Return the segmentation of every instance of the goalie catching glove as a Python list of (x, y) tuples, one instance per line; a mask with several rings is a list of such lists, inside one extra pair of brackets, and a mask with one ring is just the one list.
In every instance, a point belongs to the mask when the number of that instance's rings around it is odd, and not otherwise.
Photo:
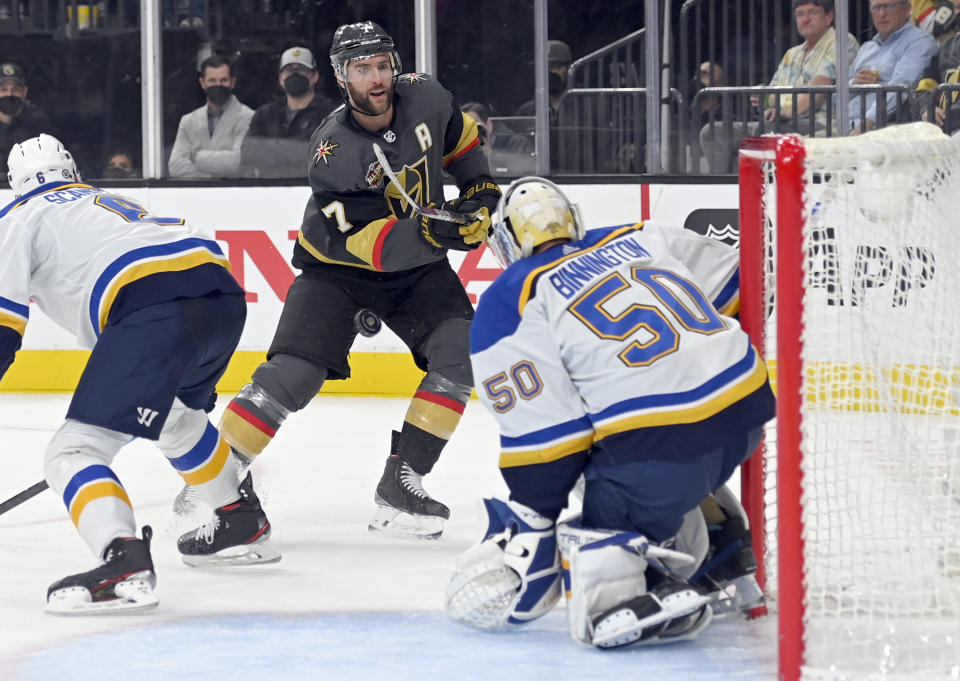
[(547, 614), (559, 600), (561, 593), (561, 574), (554, 522), (525, 506), (513, 501), (506, 502), (498, 499), (483, 499), (489, 527), (480, 543), (467, 550), (457, 561), (446, 591), (446, 612), (452, 619), (483, 629), (493, 630), (526, 623)]
[(475, 218), (473, 222), (463, 225), (426, 216), (421, 217), (421, 237), (428, 243), (436, 247), (454, 250), (472, 250), (478, 247), (486, 238), (492, 224), (490, 215), (495, 209), (501, 195), (500, 189), (491, 179), (481, 179), (463, 192), (459, 198), (444, 203), (443, 208), (449, 211), (469, 215)]

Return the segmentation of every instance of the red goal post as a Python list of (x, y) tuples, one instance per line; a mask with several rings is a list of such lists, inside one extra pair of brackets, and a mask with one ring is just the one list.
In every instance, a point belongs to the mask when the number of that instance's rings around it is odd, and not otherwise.
[(745, 139), (740, 152), (741, 323), (769, 365), (778, 396), (777, 419), (768, 427), (762, 450), (743, 467), (742, 488), (759, 563), (758, 578), (779, 621), (780, 680), (960, 679), (960, 317), (955, 299), (960, 295), (960, 238), (956, 210), (960, 205), (960, 143), (927, 124), (910, 124), (854, 138), (813, 140), (790, 135)]

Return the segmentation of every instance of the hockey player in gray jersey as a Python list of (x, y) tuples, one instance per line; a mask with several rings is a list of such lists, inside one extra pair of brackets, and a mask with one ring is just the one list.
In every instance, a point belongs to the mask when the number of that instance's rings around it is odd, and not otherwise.
[[(558, 600), (562, 575), (571, 634), (577, 641), (607, 649), (636, 642), (663, 642), (694, 638), (710, 621), (713, 605), (748, 592), (726, 588), (730, 582), (754, 587), (753, 597), (760, 597), (751, 573), (756, 569), (741, 507), (722, 485), (759, 444), (762, 425), (773, 416), (773, 399), (764, 363), (733, 316), (739, 303), (738, 251), (709, 238), (651, 222), (584, 232), (578, 210), (554, 184), (540, 178), (523, 178), (512, 185), (500, 202), (489, 244), (506, 269), (482, 295), (471, 333), (471, 358), (480, 398), (501, 427), (500, 469), (510, 491), (510, 501), (484, 500), (489, 520), (483, 540), (461, 557), (447, 593), (448, 610), (454, 618), (486, 629), (523, 623), (545, 614)], [(582, 517), (555, 525), (580, 475), (585, 478)]]
[[(290, 288), (266, 362), (255, 370), (251, 381), (229, 405), (220, 424), (224, 435), (239, 454), (252, 459), (264, 449), (288, 414), (306, 406), (325, 381), (349, 378), (348, 353), (357, 333), (353, 318), (363, 309), (373, 310), (407, 346), (425, 375), (409, 405), (401, 429), (393, 431), (386, 465), (375, 494), (377, 510), (368, 528), (430, 538), (438, 537), (450, 510), (423, 490), (422, 477), (430, 472), (457, 425), (473, 386), (467, 338), (474, 309), (447, 258), (447, 249), (475, 249), (486, 236), (500, 191), (490, 177), (486, 158), (479, 147), (476, 123), (454, 106), (451, 94), (426, 74), (401, 73), (400, 60), (390, 36), (377, 24), (367, 21), (337, 28), (329, 56), (345, 103), (322, 122), (311, 138), (308, 174), (311, 190), (292, 261), (301, 272)], [(386, 177), (372, 144), (380, 145), (406, 192), (420, 206), (443, 206), (443, 170), (455, 177), (461, 195), (443, 207), (475, 217), (465, 225), (420, 216)], [(317, 444), (321, 454), (337, 459), (344, 455), (336, 444)]]
[(214, 388), (238, 342), (246, 315), (244, 292), (228, 271), (228, 262), (216, 241), (180, 218), (155, 216), (132, 200), (81, 182), (71, 154), (53, 136), (41, 135), (13, 146), (8, 158), (9, 180), (17, 198), (0, 211), (0, 377), (13, 361), (30, 316), (31, 301), (91, 352), (63, 422), (46, 449), (43, 472), (51, 490), (61, 497), (79, 533), (101, 565), (61, 580), (48, 587), (46, 611), (58, 614), (96, 614), (156, 607), (149, 525), (137, 539), (132, 502), (110, 462), (132, 437), (153, 440), (175, 469), (215, 511), (211, 522), (179, 538), (177, 547), (188, 565), (270, 562), (280, 557), (269, 545), (270, 525), (253, 490), (249, 474), (242, 484), (229, 457), (229, 447), (205, 415), (214, 405)]

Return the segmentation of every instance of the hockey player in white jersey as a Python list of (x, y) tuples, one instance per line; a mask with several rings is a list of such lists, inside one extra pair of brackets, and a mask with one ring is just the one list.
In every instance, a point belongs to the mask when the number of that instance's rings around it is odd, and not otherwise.
[[(471, 359), (479, 397), (500, 425), (500, 469), (510, 491), (510, 500), (485, 499), (489, 525), (481, 542), (460, 557), (447, 590), (447, 610), (454, 619), (487, 629), (525, 623), (548, 612), (560, 597), (562, 576), (571, 633), (578, 642), (604, 648), (693, 638), (711, 621), (711, 604), (730, 594), (717, 590), (732, 580), (750, 578), (755, 567), (740, 504), (721, 486), (758, 445), (762, 425), (773, 416), (774, 401), (764, 364), (734, 317), (739, 305), (738, 251), (721, 243), (682, 229), (647, 223), (585, 231), (577, 208), (549, 181), (536, 177), (520, 179), (503, 195), (488, 243), (505, 270), (482, 295), (471, 331)], [(582, 515), (555, 526), (580, 475), (585, 478)]]
[(70, 576), (49, 586), (46, 611), (57, 614), (93, 614), (155, 607), (155, 573), (149, 547), (152, 531), (145, 525), (138, 540), (131, 501), (110, 464), (122, 446), (136, 436), (154, 441), (173, 467), (215, 510), (211, 522), (179, 538), (178, 549), (187, 565), (276, 561), (280, 556), (266, 542), (271, 528), (247, 477), (242, 483), (229, 455), (229, 447), (205, 415), (215, 404), (215, 386), (239, 340), (246, 314), (244, 292), (228, 271), (228, 262), (216, 242), (180, 218), (154, 216), (136, 202), (81, 182), (71, 154), (54, 137), (44, 134), (12, 146), (8, 178), (17, 198), (0, 211), (0, 377), (13, 361), (28, 322), (30, 301), (92, 351), (62, 424), (45, 450), (44, 475), (51, 489), (61, 497), (77, 530), (101, 565), (90, 571)]

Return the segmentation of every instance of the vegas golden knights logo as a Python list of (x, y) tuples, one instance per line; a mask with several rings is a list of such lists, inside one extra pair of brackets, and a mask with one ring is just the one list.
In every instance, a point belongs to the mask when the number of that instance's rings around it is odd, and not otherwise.
[[(404, 188), (407, 194), (420, 206), (427, 206), (431, 203), (429, 175), (426, 154), (413, 165), (406, 165), (396, 173), (398, 181)], [(400, 194), (392, 183), (386, 183), (384, 194), (391, 213), (401, 218), (414, 216), (407, 201)]]

